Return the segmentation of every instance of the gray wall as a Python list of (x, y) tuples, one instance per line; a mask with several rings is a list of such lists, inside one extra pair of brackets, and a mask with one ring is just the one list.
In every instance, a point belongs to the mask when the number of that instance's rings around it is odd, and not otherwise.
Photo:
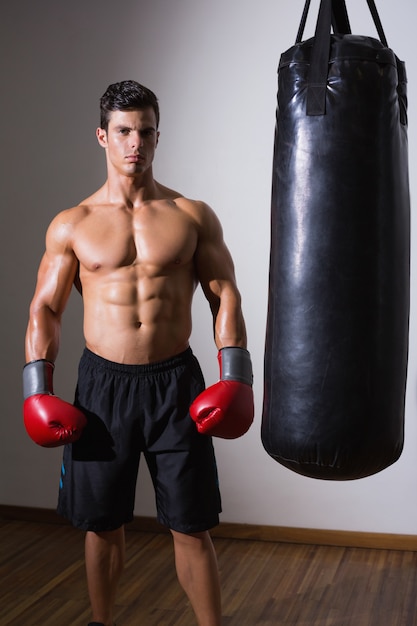
[[(132, 0), (108, 1), (21, 0), (4, 10), (0, 26), (2, 97), (1, 267), (2, 308), (1, 341), (3, 410), (0, 425), (0, 504), (55, 507), (61, 451), (40, 449), (27, 438), (21, 418), (21, 369), (24, 362), (23, 343), (27, 314), (48, 223), (58, 211), (73, 205), (95, 190), (105, 179), (104, 157), (95, 140), (99, 97), (110, 82), (134, 77), (158, 92), (162, 111), (161, 134), (155, 165), (155, 178), (189, 196), (206, 200), (218, 212), (236, 265), (255, 370), (256, 422), (249, 434), (238, 441), (216, 441), (224, 508), (223, 521), (380, 532), (414, 533), (417, 527), (416, 339), (415, 290), (413, 284), (405, 450), (399, 462), (374, 477), (347, 483), (332, 483), (304, 478), (285, 470), (266, 455), (259, 439), (267, 294), (271, 171), (276, 94), (276, 69), (280, 53), (294, 43), (304, 0), (260, 0), (256, 5), (248, 0)], [(415, 0), (377, 1), (390, 46), (408, 63), (410, 106), (410, 162), (412, 194), (415, 198), (416, 128), (415, 98), (417, 79), (414, 33), (417, 14)], [(80, 298), (74, 294), (64, 318), (62, 345), (56, 369), (56, 392), (68, 399), (72, 399), (78, 358), (82, 349)], [(199, 292), (194, 305), (195, 319), (192, 344), (202, 364), (208, 384), (217, 380), (216, 355), (207, 305)], [(355, 33), (375, 34), (364, 0), (346, 0)], [(154, 507), (148, 472), (142, 467), (135, 514), (153, 515)], [(313, 19), (309, 19), (306, 35), (313, 34)], [(317, 15), (318, 0), (312, 2), (311, 14)], [(413, 230), (413, 269), (416, 243)]]

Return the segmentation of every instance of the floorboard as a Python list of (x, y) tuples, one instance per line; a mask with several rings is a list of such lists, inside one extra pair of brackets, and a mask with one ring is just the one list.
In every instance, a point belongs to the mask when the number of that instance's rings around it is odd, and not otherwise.
[[(220, 538), (214, 537), (222, 583), (224, 626), (417, 626), (417, 552), (404, 551), (309, 545)], [(8, 520), (0, 523), (0, 626), (86, 626), (89, 620), (89, 605), (85, 582), (83, 551), (83, 533), (64, 525)], [(170, 534), (130, 531), (127, 535), (127, 559), (118, 597), (116, 612), (118, 626), (196, 626), (192, 610), (176, 579)]]

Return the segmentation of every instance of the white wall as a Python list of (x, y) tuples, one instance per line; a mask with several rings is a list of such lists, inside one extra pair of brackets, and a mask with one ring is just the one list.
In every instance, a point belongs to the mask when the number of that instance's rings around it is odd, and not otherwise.
[[(283, 468), (265, 454), (260, 439), (264, 342), (267, 300), (271, 171), (276, 99), (276, 71), (280, 53), (294, 43), (304, 0), (213, 0), (118, 0), (58, 2), (54, 0), (22, 0), (3, 11), (0, 28), (2, 96), (1, 109), (2, 166), (1, 171), (1, 275), (2, 310), (1, 339), (3, 417), (0, 423), (0, 504), (55, 507), (61, 451), (40, 449), (27, 438), (21, 420), (21, 369), (24, 361), (23, 343), (28, 307), (42, 250), (45, 229), (55, 213), (78, 202), (104, 182), (104, 156), (94, 140), (99, 98), (109, 83), (133, 77), (157, 92), (162, 110), (161, 135), (154, 172), (159, 181), (212, 205), (223, 223), (225, 236), (235, 260), (255, 370), (256, 420), (249, 434), (237, 441), (216, 441), (223, 498), (223, 521), (287, 526), (413, 534), (417, 531), (416, 332), (416, 291), (412, 290), (409, 378), (407, 399), (405, 451), (397, 464), (373, 477), (345, 483), (306, 479)], [(408, 66), (410, 111), (410, 170), (413, 199), (416, 185), (416, 102), (417, 65), (413, 32), (417, 14), (415, 0), (377, 0), (389, 43)], [(78, 359), (82, 348), (80, 299), (74, 295), (64, 319), (62, 346), (56, 369), (56, 391), (71, 400)], [(192, 345), (203, 366), (208, 384), (217, 380), (217, 367), (208, 308), (199, 293), (195, 302), (195, 322)], [(346, 0), (354, 33), (376, 34), (364, 0)], [(141, 469), (136, 510), (137, 515), (154, 514), (153, 496), (146, 470)], [(312, 36), (314, 24), (310, 17), (305, 35)], [(318, 0), (312, 2), (311, 15), (317, 16)], [(416, 236), (413, 230), (413, 269), (415, 264)]]

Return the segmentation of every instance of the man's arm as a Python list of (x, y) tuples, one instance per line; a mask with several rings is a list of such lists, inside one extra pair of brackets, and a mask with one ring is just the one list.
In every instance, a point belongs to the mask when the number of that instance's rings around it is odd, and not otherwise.
[(234, 265), (229, 251), (224, 241), (222, 227), (216, 215), (208, 206), (204, 205), (204, 217), (200, 230), (199, 241), (195, 257), (197, 276), (211, 309), (213, 318), (215, 344), (219, 349), (230, 346), (246, 348), (246, 330), (241, 308), (241, 297), (236, 284)]
[(39, 268), (36, 289), (30, 306), (29, 319), (26, 336), (25, 346), (26, 360), (46, 359), (52, 362), (56, 359), (59, 347), (61, 321), (61, 317), (67, 303), (78, 268), (78, 262), (72, 248), (72, 226), (66, 219), (67, 211), (55, 218), (48, 229), (46, 237), (46, 249)]
[(61, 317), (66, 305), (77, 271), (78, 263), (72, 248), (72, 226), (68, 218), (68, 212), (63, 212), (51, 224), (46, 235), (46, 249), (39, 268), (36, 290), (30, 306), (30, 312), (25, 344), (26, 362), (23, 373), (24, 407), (23, 411), (26, 430), (35, 443), (47, 447), (54, 447), (75, 441), (79, 438), (86, 423), (86, 417), (76, 408), (53, 394), (53, 376), (54, 364), (59, 348)]
[(196, 255), (196, 267), (198, 279), (209, 302), (213, 314), (215, 342), (219, 350), (218, 357), (220, 372), (220, 380), (200, 394), (194, 401), (190, 408), (190, 413), (195, 422), (200, 433), (230, 439), (239, 437), (247, 431), (252, 423), (254, 415), (254, 404), (252, 386), (252, 367), (249, 353), (246, 349), (246, 331), (241, 306), (241, 298), (236, 284), (233, 261), (223, 239), (222, 228), (216, 216), (208, 207), (204, 206), (205, 210)]

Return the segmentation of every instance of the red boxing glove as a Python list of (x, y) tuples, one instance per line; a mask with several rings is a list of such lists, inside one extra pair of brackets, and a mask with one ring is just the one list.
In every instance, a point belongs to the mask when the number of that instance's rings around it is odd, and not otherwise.
[(243, 348), (233, 347), (226, 347), (219, 350), (218, 357), (220, 369), (220, 380), (205, 390), (195, 399), (190, 408), (190, 415), (195, 422), (199, 433), (227, 439), (235, 439), (246, 433), (253, 422), (254, 414), (254, 401), (252, 387), (253, 378), (251, 361), (249, 352)]
[(52, 382), (54, 366), (52, 362), (42, 359), (26, 364), (23, 371), (24, 403), (23, 411), (24, 417), (24, 423), (28, 434), (33, 441), (41, 446), (50, 448), (60, 446), (78, 440), (87, 422), (85, 415), (70, 403), (64, 401), (53, 394), (53, 382)]

